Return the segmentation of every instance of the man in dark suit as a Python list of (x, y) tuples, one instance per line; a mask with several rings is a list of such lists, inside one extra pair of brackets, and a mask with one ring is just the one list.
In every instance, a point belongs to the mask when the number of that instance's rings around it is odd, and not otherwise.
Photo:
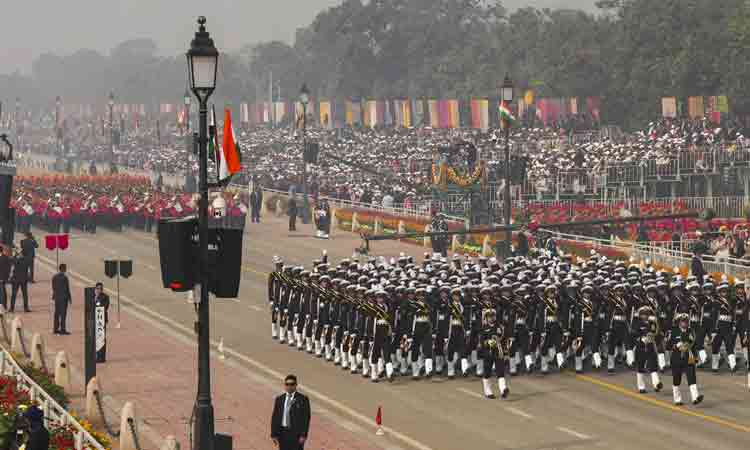
[(310, 420), (310, 404), (307, 397), (296, 391), (298, 378), (294, 375), (289, 375), (284, 379), (286, 393), (276, 397), (271, 422), (271, 438), (280, 450), (303, 450), (308, 435)]
[(36, 406), (32, 406), (27, 409), (23, 416), (27, 423), (26, 431), (28, 438), (25, 447), (28, 450), (49, 450), (50, 433), (44, 426), (44, 413)]
[(289, 217), (289, 231), (296, 231), (296, 220), (298, 213), (296, 200), (295, 195), (291, 195), (289, 199), (287, 206), (287, 213)]
[(97, 282), (95, 286), (95, 296), (94, 300), (95, 304), (95, 308), (101, 307), (104, 308), (104, 316), (105, 320), (104, 327), (104, 336), (105, 336), (103, 348), (97, 349), (96, 356), (96, 362), (101, 363), (106, 362), (106, 354), (107, 346), (106, 348), (107, 335), (108, 315), (108, 311), (110, 304), (109, 296), (103, 291), (103, 283)]
[(702, 251), (703, 249), (697, 246), (694, 250), (694, 254), (691, 263), (691, 271), (692, 275), (696, 277), (696, 281), (702, 286), (705, 273), (702, 262), (701, 257)]
[(10, 312), (14, 312), (17, 294), (20, 288), (22, 294), (25, 312), (31, 312), (28, 303), (28, 292), (29, 270), (27, 260), (23, 255), (17, 254), (13, 259), (13, 272), (11, 278), (12, 286), (11, 303)]
[(0, 252), (0, 304), (3, 308), (7, 308), (7, 291), (6, 284), (10, 281), (10, 277), (12, 265), (11, 253), (9, 248), (3, 246)]
[(69, 281), (66, 275), (66, 264), (60, 264), (59, 271), (52, 279), (52, 297), (55, 303), (54, 316), (54, 328), (53, 333), (56, 334), (66, 335), (70, 334), (66, 329), (66, 319), (68, 306), (72, 301), (72, 297), (70, 292)]
[(27, 259), (27, 264), (29, 272), (29, 280), (31, 283), (35, 283), (34, 272), (35, 253), (38, 246), (38, 244), (31, 232), (25, 232), (25, 238), (20, 241), (22, 256)]

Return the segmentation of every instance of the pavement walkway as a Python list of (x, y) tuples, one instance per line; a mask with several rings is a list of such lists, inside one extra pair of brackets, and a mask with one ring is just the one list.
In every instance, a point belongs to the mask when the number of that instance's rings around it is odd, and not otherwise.
[[(106, 404), (121, 404), (128, 400), (134, 402), (140, 423), (149, 429), (152, 440), (173, 434), (184, 448), (189, 448), (188, 423), (196, 393), (197, 369), (197, 347), (190, 343), (195, 339), (179, 335), (124, 309), (121, 328), (117, 328), (115, 297), (111, 295), (110, 319), (107, 362), (96, 367), (103, 393), (117, 400)], [(212, 363), (213, 398), (217, 433), (232, 434), (234, 450), (269, 450), (275, 448), (270, 438), (270, 419), (274, 397), (282, 391), (282, 379), (275, 384), (228, 359), (222, 361), (214, 352)], [(53, 335), (50, 316), (51, 268), (37, 261), (38, 283), (29, 285), (31, 313), (15, 313), (22, 318), (26, 336), (39, 331), (45, 340), (50, 363), (58, 350), (67, 351), (73, 370), (83, 373), (83, 285), (71, 277), (74, 302), (68, 316), (70, 336)], [(347, 424), (330, 411), (318, 407), (313, 403), (311, 434), (306, 449), (327, 449), (367, 450), (383, 448), (375, 444), (374, 427), (370, 435), (357, 435), (346, 429)], [(83, 381), (79, 378), (71, 393), (75, 397), (82, 398), (84, 390)], [(144, 449), (157, 449), (162, 443), (146, 442)], [(115, 412), (111, 411), (110, 423), (120, 424)], [(304, 393), (304, 383), (299, 390)], [(14, 316), (9, 315), (8, 324)]]

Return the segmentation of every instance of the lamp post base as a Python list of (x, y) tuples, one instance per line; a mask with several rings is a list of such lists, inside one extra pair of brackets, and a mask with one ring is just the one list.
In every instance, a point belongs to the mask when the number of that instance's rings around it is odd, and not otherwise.
[(214, 412), (212, 404), (202, 404), (199, 402), (194, 409), (194, 416), (195, 420), (194, 425), (193, 448), (203, 450), (214, 450)]

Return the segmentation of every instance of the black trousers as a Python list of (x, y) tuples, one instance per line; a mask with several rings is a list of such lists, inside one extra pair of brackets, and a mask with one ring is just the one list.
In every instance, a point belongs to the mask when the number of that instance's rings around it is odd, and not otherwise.
[(608, 355), (614, 355), (616, 347), (623, 345), (628, 349), (632, 348), (629, 336), (629, 331), (626, 323), (622, 321), (613, 321), (612, 328), (608, 340)]
[(260, 208), (251, 208), (251, 222), (254, 222), (259, 223), (260, 221)]
[(658, 370), (656, 349), (652, 343), (644, 347), (640, 345), (636, 346), (635, 353), (635, 358), (637, 370), (638, 373), (646, 374), (654, 372)]
[(28, 286), (26, 282), (18, 283), (14, 282), (12, 285), (11, 304), (10, 311), (14, 311), (15, 307), (16, 299), (18, 290), (20, 289), (22, 293), (24, 307), (24, 311), (29, 309), (28, 302)]
[(2, 280), (0, 280), (0, 304), (3, 308), (7, 308), (7, 295), (8, 295), (6, 286), (7, 282), (8, 281)]
[(66, 326), (66, 319), (69, 300), (55, 300), (54, 319), (54, 332), (63, 332), (67, 331)]
[(490, 378), (492, 373), (493, 367), (497, 378), (503, 378), (505, 373), (505, 359), (500, 357), (500, 352), (496, 349), (492, 350), (483, 348), (480, 355), (484, 362), (484, 369), (483, 378), (486, 379)]
[(28, 264), (29, 270), (29, 275), (28, 273), (29, 279), (32, 282), (36, 281), (35, 280), (34, 276), (35, 274), (35, 256), (30, 256), (26, 258)]
[(416, 322), (415, 324), (411, 349), (412, 352), (411, 357), (411, 361), (414, 362), (418, 361), (420, 350), (421, 349), (424, 358), (432, 358), (433, 356), (432, 327), (430, 322)]
[(734, 343), (737, 341), (733, 339), (732, 329), (732, 325), (730, 322), (720, 321), (718, 325), (718, 332), (712, 341), (712, 354), (719, 354), (722, 343), (724, 343), (727, 354), (733, 354), (735, 349)]
[[(450, 335), (448, 339), (447, 350), (447, 359), (453, 363), (457, 362), (455, 360), (466, 356), (466, 347), (465, 342), (466, 334), (462, 326), (452, 326), (450, 330)], [(455, 354), (458, 354), (458, 357), (454, 359)]]
[(279, 450), (303, 450), (304, 446), (303, 444), (299, 444), (299, 437), (300, 436), (288, 429), (282, 428), (281, 433), (279, 437)]
[(289, 218), (289, 231), (296, 231), (296, 215), (290, 215)]
[(687, 378), (688, 386), (696, 384), (696, 369), (694, 364), (686, 364), (682, 362), (675, 364), (674, 359), (672, 362), (673, 386), (680, 386), (681, 384), (683, 374), (685, 374)]

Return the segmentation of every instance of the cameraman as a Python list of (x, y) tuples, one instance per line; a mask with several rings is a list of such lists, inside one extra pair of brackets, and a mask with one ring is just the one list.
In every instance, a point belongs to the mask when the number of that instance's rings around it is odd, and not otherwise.
[(49, 432), (44, 425), (44, 413), (36, 406), (30, 406), (24, 413), (22, 417), (23, 422), (19, 428), (24, 430), (27, 436), (25, 446), (25, 450), (48, 450), (50, 438)]

